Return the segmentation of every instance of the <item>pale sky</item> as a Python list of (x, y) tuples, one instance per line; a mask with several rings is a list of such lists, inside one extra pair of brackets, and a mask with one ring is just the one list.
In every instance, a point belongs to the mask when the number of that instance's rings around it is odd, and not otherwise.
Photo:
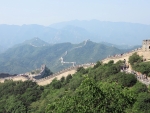
[(54, 23), (65, 21), (76, 20), (74, 19), (81, 20), (89, 20), (96, 19), (102, 21), (123, 22), (141, 23), (150, 25), (150, 0), (0, 0), (0, 24), (12, 24), (16, 25), (31, 24), (38, 24), (47, 26)]

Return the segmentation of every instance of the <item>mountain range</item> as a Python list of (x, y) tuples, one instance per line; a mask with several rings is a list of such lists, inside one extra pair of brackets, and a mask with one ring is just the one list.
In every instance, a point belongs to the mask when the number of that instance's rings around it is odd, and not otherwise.
[(53, 71), (51, 72), (56, 72), (73, 65), (73, 62), (75, 62), (75, 65), (79, 65), (79, 64), (95, 62), (99, 60), (101, 60), (105, 58), (109, 55), (119, 54), (129, 50), (130, 49), (119, 49), (114, 46), (110, 46), (113, 44), (100, 43), (96, 43), (89, 40), (83, 41), (82, 43), (76, 44), (68, 43), (70, 42), (55, 44), (50, 44), (38, 38), (33, 38), (33, 39), (25, 41), (25, 42), (16, 45), (11, 48), (0, 54), (0, 73), (6, 73), (15, 74), (24, 73), (35, 69), (40, 67), (42, 64), (46, 64), (49, 69)]
[(19, 25), (9, 25), (1, 24), (0, 27), (0, 41), (1, 41), (0, 45), (5, 48), (9, 48), (15, 45), (23, 42), (26, 40), (30, 40), (35, 37), (38, 37), (43, 40), (51, 44), (61, 43), (68, 42), (75, 44), (76, 44), (88, 39), (95, 42), (106, 42), (115, 44), (120, 45), (132, 45), (132, 46), (141, 44), (142, 40), (150, 38), (150, 25), (139, 24), (137, 23), (116, 22), (112, 22), (93, 20), (87, 21), (85, 20), (81, 21), (77, 20), (72, 20), (74, 21), (70, 21), (58, 23), (47, 26), (37, 25), (36, 24), (17, 26)]

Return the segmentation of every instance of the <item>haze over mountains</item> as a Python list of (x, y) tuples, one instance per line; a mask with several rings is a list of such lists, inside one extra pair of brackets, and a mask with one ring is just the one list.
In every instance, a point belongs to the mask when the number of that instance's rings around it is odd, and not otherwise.
[(28, 25), (24, 25), (20, 26), (16, 25), (0, 25), (0, 37), (1, 43), (0, 45), (5, 48), (8, 48), (20, 43), (21, 43), (26, 40), (29, 40), (35, 37), (39, 37), (41, 39), (49, 43), (53, 44), (57, 43), (70, 42), (76, 44), (74, 43), (79, 43), (85, 40), (90, 39), (91, 41), (98, 42), (107, 42), (120, 45), (124, 44), (125, 45), (139, 45), (143, 39), (147, 39), (150, 38), (150, 25), (138, 24), (134, 23), (118, 22), (106, 22), (95, 20), (85, 21), (73, 20), (75, 21), (70, 21), (53, 24), (49, 26), (35, 25), (36, 24)]

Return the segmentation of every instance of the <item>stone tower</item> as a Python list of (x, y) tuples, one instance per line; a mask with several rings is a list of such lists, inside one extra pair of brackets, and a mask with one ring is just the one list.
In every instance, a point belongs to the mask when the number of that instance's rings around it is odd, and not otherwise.
[(146, 40), (143, 40), (142, 49), (144, 51), (150, 51), (150, 39)]

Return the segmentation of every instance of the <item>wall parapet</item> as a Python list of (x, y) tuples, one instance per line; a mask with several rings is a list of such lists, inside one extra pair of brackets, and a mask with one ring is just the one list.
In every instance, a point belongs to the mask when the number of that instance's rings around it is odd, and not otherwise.
[(72, 66), (68, 68), (62, 70), (58, 72), (44, 78), (42, 78), (34, 81), (39, 82), (44, 81), (48, 79), (54, 78), (58, 76), (63, 73), (73, 70), (76, 70), (80, 67), (90, 67), (95, 65), (95, 63), (88, 63), (79, 65), (75, 66)]
[(110, 56), (102, 60), (102, 62), (104, 62), (110, 60), (121, 59), (119, 58), (128, 57), (132, 55), (132, 54), (137, 52), (137, 53), (142, 51), (142, 48), (138, 48), (138, 49), (133, 50), (130, 52), (125, 53), (121, 54), (117, 54), (112, 56)]

